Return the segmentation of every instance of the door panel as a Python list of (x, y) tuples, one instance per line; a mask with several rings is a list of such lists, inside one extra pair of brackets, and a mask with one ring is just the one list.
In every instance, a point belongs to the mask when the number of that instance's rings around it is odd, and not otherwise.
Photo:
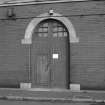
[(41, 55), (37, 57), (37, 84), (42, 85), (49, 85), (49, 80), (50, 74), (49, 67), (48, 63), (47, 56), (43, 55)]
[(32, 63), (31, 61), (32, 67), (32, 87), (44, 87), (42, 88), (46, 87), (50, 87), (50, 82), (51, 84), (50, 80), (51, 76), (50, 77), (51, 73), (50, 64), (50, 58), (51, 60), (50, 55), (50, 50), (49, 46), (50, 48), (49, 44), (44, 41), (34, 41), (33, 44), (31, 52), (32, 52), (31, 55), (31, 59)]
[(58, 58), (56, 59), (54, 59), (52, 58), (53, 65), (52, 66), (54, 79), (53, 83), (53, 87), (60, 88), (67, 88), (68, 87), (67, 84), (68, 86), (67, 82), (68, 84), (67, 77), (68, 64), (67, 51), (66, 52), (67, 47), (66, 44), (61, 42), (62, 43), (58, 42), (60, 43), (55, 43), (51, 46), (53, 46), (52, 50), (52, 54), (58, 54)]

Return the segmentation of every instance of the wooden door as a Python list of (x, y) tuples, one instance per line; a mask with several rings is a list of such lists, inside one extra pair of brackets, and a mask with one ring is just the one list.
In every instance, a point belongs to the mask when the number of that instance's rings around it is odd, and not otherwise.
[(36, 71), (37, 75), (36, 73), (37, 79), (36, 77), (37, 83), (37, 85), (41, 87), (46, 87), (47, 86), (48, 87), (49, 86), (50, 78), (50, 71), (49, 66), (48, 59), (47, 55), (39, 55), (41, 56), (37, 56), (37, 73)]
[(67, 31), (64, 25), (61, 23), (55, 20), (45, 20), (47, 21), (42, 21), (36, 28), (34, 36), (33, 34), (32, 56), (31, 54), (32, 60), (32, 82), (34, 87), (40, 87), (63, 88), (67, 88), (68, 82), (68, 38)]

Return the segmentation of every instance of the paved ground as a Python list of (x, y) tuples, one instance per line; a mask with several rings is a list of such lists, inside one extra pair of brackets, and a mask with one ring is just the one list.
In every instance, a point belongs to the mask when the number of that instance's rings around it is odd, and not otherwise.
[(63, 90), (33, 90), (35, 89), (28, 90), (22, 89), (24, 90), (20, 89), (0, 89), (0, 97), (3, 96), (13, 96), (28, 97), (46, 97), (51, 98), (49, 97), (53, 98), (51, 97), (56, 98), (79, 98), (83, 99), (81, 98), (85, 99), (83, 98), (88, 99), (103, 100), (105, 100), (105, 91), (85, 91), (87, 90), (83, 91), (77, 91)]
[(101, 104), (97, 103), (99, 104), (93, 103), (66, 103), (52, 102), (35, 102), (31, 101), (33, 102), (30, 101), (26, 102), (28, 101), (6, 101), (0, 100), (0, 105), (105, 105), (105, 104)]
[(63, 103), (57, 102), (40, 102), (26, 101), (10, 101), (0, 100), (0, 105), (105, 105), (105, 103), (77, 103), (73, 102), (69, 103), (65, 103), (61, 102)]
[(0, 89), (0, 105), (105, 105), (105, 91), (78, 91), (76, 92), (77, 91), (63, 90), (33, 90), (35, 89), (29, 90), (13, 89)]

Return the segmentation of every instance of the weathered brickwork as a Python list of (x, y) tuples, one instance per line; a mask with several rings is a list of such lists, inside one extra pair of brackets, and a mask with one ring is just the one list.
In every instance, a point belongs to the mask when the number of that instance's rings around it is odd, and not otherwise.
[(70, 19), (70, 20), (74, 26), (77, 34), (77, 37), (79, 37), (79, 42), (77, 43), (71, 43), (70, 48), (70, 82), (73, 83), (77, 83), (81, 85), (81, 89), (104, 89), (105, 87), (105, 6), (105, 2), (103, 1), (98, 2), (93, 1), (89, 1), (85, 2), (73, 2), (63, 3), (49, 4), (45, 4), (17, 6), (13, 6), (12, 8), (14, 8), (14, 12), (16, 15), (15, 19), (12, 20), (7, 17), (7, 9), (12, 7), (0, 7), (0, 86), (3, 87), (7, 86), (7, 84), (11, 85), (15, 87), (21, 82), (28, 82), (29, 80), (29, 72), (28, 74), (29, 66), (29, 45), (25, 45), (21, 44), (21, 41), (24, 37), (26, 28), (30, 21), (37, 16), (43, 13), (45, 13), (52, 9), (55, 11), (53, 12), (59, 13), (66, 17)]

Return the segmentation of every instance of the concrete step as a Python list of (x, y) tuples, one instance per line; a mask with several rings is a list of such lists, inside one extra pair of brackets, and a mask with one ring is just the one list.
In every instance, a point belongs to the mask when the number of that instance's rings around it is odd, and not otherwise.
[(33, 89), (7, 89), (1, 88), (0, 91), (0, 99), (3, 100), (24, 100), (22, 101), (26, 100), (31, 101), (29, 100), (38, 101), (57, 101), (72, 102), (70, 101), (75, 102), (73, 101), (78, 102), (105, 102), (105, 92), (103, 91), (90, 91), (86, 90), (82, 91), (84, 90), (78, 91), (73, 91), (62, 89), (41, 89), (39, 88), (35, 89), (37, 88)]

